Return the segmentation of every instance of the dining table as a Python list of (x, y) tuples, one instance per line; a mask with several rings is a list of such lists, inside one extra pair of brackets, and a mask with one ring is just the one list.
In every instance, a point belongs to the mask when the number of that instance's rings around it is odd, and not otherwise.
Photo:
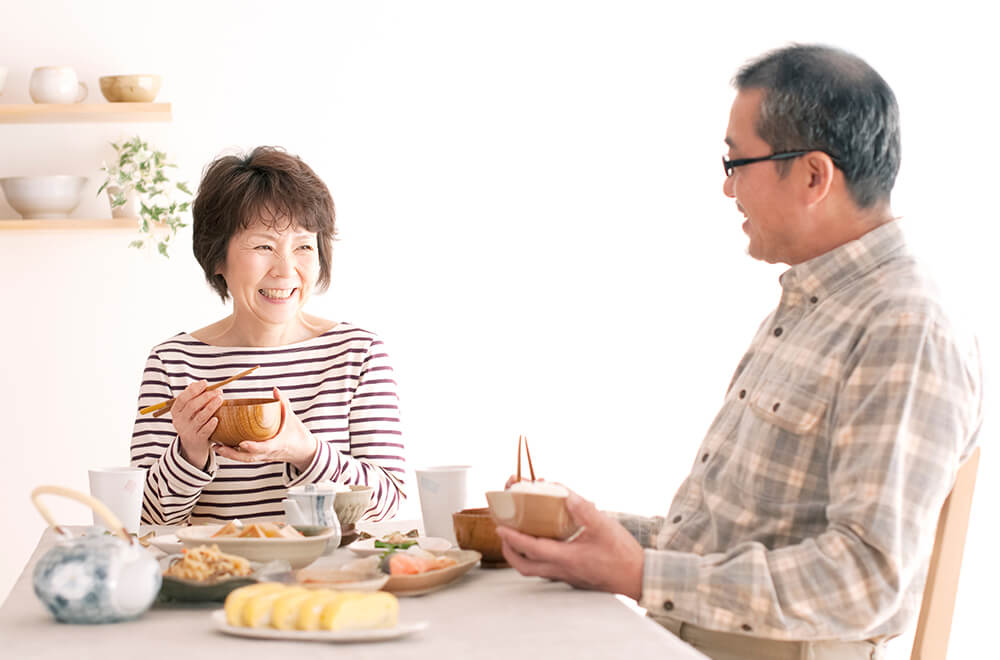
[[(58, 623), (33, 592), (32, 572), (40, 557), (57, 542), (58, 534), (47, 528), (0, 610), (0, 658), (125, 660), (211, 658), (215, 660), (293, 659), (328, 658), (337, 653), (358, 660), (397, 657), (420, 660), (512, 658), (521, 655), (555, 660), (562, 659), (640, 657), (686, 660), (705, 660), (705, 656), (612, 594), (575, 588), (560, 582), (520, 575), (515, 569), (477, 566), (440, 590), (417, 596), (400, 596), (399, 624), (426, 622), (426, 627), (416, 633), (395, 639), (373, 642), (294, 641), (237, 637), (221, 632), (211, 616), (223, 603), (180, 603), (159, 601), (134, 621), (92, 625)], [(390, 521), (364, 527), (372, 534), (420, 527), (420, 521)], [(352, 554), (348, 548), (329, 549), (313, 566), (342, 563)], [(177, 528), (143, 526), (139, 532), (169, 533)], [(71, 533), (80, 534), (85, 527), (69, 527)]]

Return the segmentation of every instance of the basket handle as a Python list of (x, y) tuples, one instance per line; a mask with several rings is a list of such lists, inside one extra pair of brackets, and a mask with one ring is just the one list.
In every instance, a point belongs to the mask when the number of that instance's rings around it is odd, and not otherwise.
[(51, 485), (44, 485), (35, 488), (31, 494), (32, 502), (45, 520), (58, 533), (66, 535), (66, 530), (57, 523), (46, 506), (39, 499), (39, 495), (57, 495), (73, 499), (88, 506), (104, 520), (112, 531), (128, 542), (134, 543), (135, 539), (127, 532), (118, 518), (103, 502), (91, 496), (69, 488)]

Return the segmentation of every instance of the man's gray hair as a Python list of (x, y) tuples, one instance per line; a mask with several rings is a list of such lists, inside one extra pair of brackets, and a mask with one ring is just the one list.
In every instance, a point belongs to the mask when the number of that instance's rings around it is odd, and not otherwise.
[[(767, 53), (743, 66), (732, 81), (737, 90), (762, 89), (764, 95), (756, 128), (758, 135), (777, 152), (809, 149), (826, 152), (844, 174), (850, 194), (859, 208), (869, 208), (881, 201), (888, 202), (900, 166), (901, 150), (898, 106), (894, 94), (883, 78), (861, 58), (839, 49), (817, 45), (794, 45)], [(791, 161), (776, 163), (783, 175), (791, 166)]]

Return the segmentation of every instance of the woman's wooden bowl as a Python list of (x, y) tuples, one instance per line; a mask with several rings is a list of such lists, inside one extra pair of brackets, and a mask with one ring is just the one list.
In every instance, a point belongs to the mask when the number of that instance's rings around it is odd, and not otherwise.
[(229, 446), (236, 446), (245, 441), (266, 441), (276, 436), (280, 431), (284, 422), (284, 415), (281, 400), (262, 398), (251, 398), (249, 399), (226, 399), (214, 415), (219, 421), (217, 426), (211, 437), (211, 441)]
[(508, 565), (503, 556), (501, 548), (501, 541), (496, 530), (496, 523), (493, 519), (488, 508), (474, 508), (463, 510), (452, 514), (454, 531), (458, 545), (462, 549), (479, 551), (482, 556), (481, 562), (484, 567), (499, 567)]

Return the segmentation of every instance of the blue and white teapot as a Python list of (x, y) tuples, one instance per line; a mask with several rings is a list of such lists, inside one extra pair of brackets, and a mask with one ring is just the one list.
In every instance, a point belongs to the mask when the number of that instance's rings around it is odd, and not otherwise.
[[(155, 599), (160, 589), (162, 578), (158, 562), (125, 530), (116, 516), (99, 500), (73, 490), (56, 486), (41, 486), (32, 491), (32, 500), (43, 517), (61, 538), (38, 560), (33, 573), (33, 586), (36, 594), (58, 621), (69, 623), (109, 623), (136, 618), (146, 611)], [(105, 520), (114, 533), (110, 535), (95, 526), (83, 536), (74, 537), (55, 522), (47, 508), (38, 500), (44, 494), (62, 495), (86, 504)]]

